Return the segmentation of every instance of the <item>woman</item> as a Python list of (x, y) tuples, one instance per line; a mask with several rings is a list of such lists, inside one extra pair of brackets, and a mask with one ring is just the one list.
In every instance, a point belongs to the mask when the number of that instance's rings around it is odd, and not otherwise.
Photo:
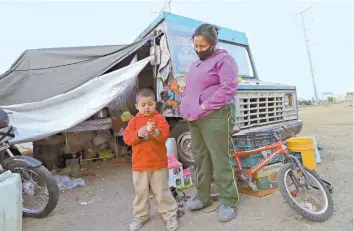
[(198, 210), (211, 205), (212, 201), (210, 197), (210, 188), (212, 177), (212, 172), (214, 169), (214, 179), (219, 192), (220, 203), (219, 214), (220, 221), (229, 221), (236, 216), (235, 208), (238, 202), (239, 196), (232, 164), (232, 142), (231, 140), (235, 123), (235, 107), (233, 100), (237, 90), (237, 85), (238, 69), (235, 60), (224, 50), (216, 48), (218, 37), (218, 28), (209, 24), (203, 24), (196, 29), (193, 35), (194, 49), (200, 59), (191, 65), (186, 80), (186, 86), (180, 107), (180, 113), (188, 122), (190, 129), (192, 140), (192, 150), (195, 156), (198, 176), (197, 194), (195, 198), (188, 203), (189, 210)]

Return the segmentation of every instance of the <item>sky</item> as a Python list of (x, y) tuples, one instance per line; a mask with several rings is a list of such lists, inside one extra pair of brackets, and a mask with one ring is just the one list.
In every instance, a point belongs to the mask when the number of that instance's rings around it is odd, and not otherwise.
[[(313, 98), (314, 93), (305, 43), (300, 17), (295, 14), (311, 6), (313, 7), (304, 14), (306, 24), (315, 75), (319, 96), (324, 92), (332, 92), (336, 94), (343, 94), (353, 90), (353, 43), (354, 23), (353, 12), (354, 4), (350, 1), (317, 1), (311, 2), (299, 1), (182, 1), (172, 0), (170, 9), (173, 13), (241, 31), (246, 33), (249, 39), (250, 47), (260, 79), (266, 81), (287, 84), (296, 86), (300, 98)], [(75, 46), (118, 44), (127, 44), (133, 41), (157, 16), (164, 5), (164, 1), (111, 1), (105, 2), (83, 1), (71, 2), (67, 1), (31, 2), (13, 2), (0, 0), (0, 73), (5, 72), (24, 50), (37, 48)]]

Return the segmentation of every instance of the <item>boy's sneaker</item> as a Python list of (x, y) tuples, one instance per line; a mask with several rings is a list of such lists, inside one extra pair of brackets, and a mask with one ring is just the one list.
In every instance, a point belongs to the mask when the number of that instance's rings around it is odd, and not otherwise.
[(173, 218), (169, 220), (166, 222), (166, 230), (169, 231), (176, 231), (178, 228), (178, 222), (176, 218)]
[(149, 220), (149, 218), (142, 219), (134, 218), (132, 222), (130, 223), (129, 228), (130, 231), (136, 231), (141, 229), (143, 225), (147, 223)]

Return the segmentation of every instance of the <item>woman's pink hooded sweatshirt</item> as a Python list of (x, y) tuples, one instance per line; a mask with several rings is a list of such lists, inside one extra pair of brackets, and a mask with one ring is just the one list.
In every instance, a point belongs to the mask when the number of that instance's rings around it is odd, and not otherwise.
[[(184, 119), (191, 121), (203, 118), (212, 112), (230, 104), (232, 101), (237, 91), (238, 83), (238, 68), (236, 62), (232, 56), (228, 54), (226, 50), (220, 49), (216, 49), (205, 61), (198, 60), (193, 63), (190, 68), (186, 80), (186, 87), (183, 93), (182, 100), (179, 108), (180, 112)], [(200, 104), (205, 104), (206, 110), (201, 109)]]

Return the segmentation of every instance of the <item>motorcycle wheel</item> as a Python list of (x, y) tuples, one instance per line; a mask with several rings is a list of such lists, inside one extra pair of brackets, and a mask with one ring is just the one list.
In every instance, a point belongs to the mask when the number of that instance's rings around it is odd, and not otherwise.
[[(22, 181), (23, 195), (23, 215), (28, 217), (32, 217), (39, 218), (45, 217), (51, 213), (56, 207), (59, 201), (59, 190), (56, 182), (51, 172), (42, 165), (34, 168), (28, 167), (24, 164), (20, 163), (15, 164), (17, 165), (12, 165), (10, 170), (14, 173), (19, 173), (21, 177)], [(38, 198), (43, 201), (46, 197), (48, 199), (39, 207), (40, 203), (34, 203), (35, 206), (32, 209), (30, 199), (35, 199)], [(45, 195), (40, 196), (41, 192)]]

